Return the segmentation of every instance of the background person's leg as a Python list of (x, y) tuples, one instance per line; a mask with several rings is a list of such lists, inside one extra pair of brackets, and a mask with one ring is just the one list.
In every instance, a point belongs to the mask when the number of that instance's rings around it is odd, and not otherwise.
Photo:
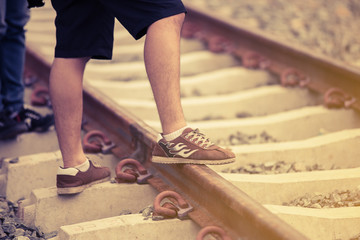
[(0, 64), (1, 94), (4, 110), (7, 110), (11, 112), (19, 111), (23, 107), (24, 101), (23, 99), (24, 95), (23, 74), (25, 58), (25, 31), (24, 27), (29, 19), (29, 11), (27, 8), (27, 0), (1, 0), (1, 2), (6, 2), (5, 18), (3, 17), (4, 9), (1, 9), (1, 32), (5, 34), (0, 37)]

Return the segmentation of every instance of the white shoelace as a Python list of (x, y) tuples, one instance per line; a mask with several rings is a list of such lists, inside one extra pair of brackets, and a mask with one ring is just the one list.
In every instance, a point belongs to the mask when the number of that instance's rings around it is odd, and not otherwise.
[(201, 147), (206, 148), (210, 147), (211, 146), (215, 144), (211, 142), (209, 138), (208, 138), (203, 134), (199, 132), (199, 129), (196, 129), (192, 131), (185, 135), (186, 138), (190, 140), (193, 139), (194, 139), (193, 142)]

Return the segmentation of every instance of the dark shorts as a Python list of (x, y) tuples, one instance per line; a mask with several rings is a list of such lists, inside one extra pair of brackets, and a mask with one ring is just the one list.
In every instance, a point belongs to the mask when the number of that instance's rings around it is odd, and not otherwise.
[(185, 8), (181, 0), (51, 0), (52, 4), (57, 14), (55, 21), (56, 29), (56, 38), (55, 57), (64, 58), (69, 58), (90, 57), (100, 59), (111, 59), (112, 55), (114, 24), (115, 18), (122, 24), (135, 39), (138, 39), (145, 35), (148, 27), (154, 22), (163, 18), (186, 12)]

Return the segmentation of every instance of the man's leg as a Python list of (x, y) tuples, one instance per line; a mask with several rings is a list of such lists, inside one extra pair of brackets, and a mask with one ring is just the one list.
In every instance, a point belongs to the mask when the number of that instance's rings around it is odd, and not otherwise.
[(167, 134), (173, 132), (186, 126), (180, 98), (180, 35), (181, 29), (184, 19), (184, 13), (162, 19), (154, 23), (148, 28), (146, 37), (144, 53), (146, 69), (154, 95), (164, 134)]
[(82, 85), (84, 68), (89, 58), (73, 58), (69, 59), (61, 58), (55, 58), (52, 67), (50, 77), (50, 92), (55, 118), (55, 123), (59, 144), (63, 159), (64, 164), (64, 168), (73, 167), (81, 164), (87, 160), (82, 149), (81, 138), (82, 106)]
[(181, 29), (184, 19), (184, 13), (164, 18), (152, 24), (148, 29), (145, 44), (145, 63), (147, 72), (153, 92), (163, 130), (162, 138), (158, 142), (153, 151), (152, 161), (159, 163), (180, 163), (203, 164), (223, 164), (235, 161), (235, 155), (230, 151), (215, 145), (203, 134), (198, 131), (186, 127), (186, 123), (181, 105), (180, 90), (180, 35)]
[(112, 46), (114, 21), (114, 17), (107, 12), (97, 0), (52, 0), (51, 2), (56, 12), (55, 24), (56, 28), (56, 37), (55, 58), (52, 67), (50, 77), (50, 92), (55, 118), (55, 126), (64, 166), (58, 168), (56, 184), (58, 194), (72, 194), (81, 192), (87, 187), (93, 184), (106, 181), (110, 178), (110, 169), (106, 167), (101, 167), (86, 158), (82, 146), (81, 131), (81, 127), (83, 112), (83, 75), (86, 64), (91, 57), (105, 58), (106, 59), (111, 58), (112, 52)]
[(51, 71), (50, 78), (50, 91), (53, 108), (55, 116), (55, 123), (60, 149), (62, 154), (64, 167), (58, 169), (57, 176), (57, 190), (58, 194), (72, 194), (81, 192), (86, 188), (95, 183), (106, 181), (110, 178), (110, 170), (105, 167), (101, 167), (87, 160), (82, 148), (81, 133), (81, 126), (83, 109), (82, 86), (84, 69), (89, 58), (55, 58)]

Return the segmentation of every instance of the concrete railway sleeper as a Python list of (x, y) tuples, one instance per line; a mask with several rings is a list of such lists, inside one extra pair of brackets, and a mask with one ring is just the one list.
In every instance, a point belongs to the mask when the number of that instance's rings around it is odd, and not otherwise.
[[(142, 40), (134, 42), (121, 26), (116, 26), (114, 56), (112, 62), (93, 61), (87, 66), (84, 85), (84, 132), (86, 144), (94, 143), (88, 156), (113, 170), (112, 181), (94, 185), (75, 197), (59, 197), (56, 192), (54, 176), (61, 157), (55, 140), (55, 131), (39, 135), (23, 134), (16, 143), (7, 142), (1, 143), (0, 150), (3, 155), (0, 172), (0, 192), (10, 201), (19, 202), (19, 215), (28, 225), (38, 227), (45, 233), (58, 232), (54, 239), (174, 239), (201, 239), (209, 232), (223, 235), (222, 239), (354, 239), (359, 234), (360, 212), (358, 205), (360, 196), (357, 192), (360, 184), (358, 163), (360, 138), (359, 91), (358, 70), (343, 67), (336, 62), (313, 55), (247, 29), (240, 29), (231, 21), (217, 19), (209, 13), (188, 5), (189, 14), (183, 30), (182, 49), (182, 91), (184, 111), (190, 126), (198, 127), (214, 141), (231, 148), (236, 154), (236, 162), (222, 166), (167, 165), (153, 164), (148, 160), (160, 126), (144, 67), (141, 51)], [(50, 7), (35, 9), (28, 27), (27, 70), (41, 79), (44, 84), (48, 78), (55, 40), (53, 22), (54, 14)], [(154, 201), (159, 192), (166, 193), (170, 190), (183, 197), (186, 202), (178, 201), (181, 208), (191, 206), (185, 221), (175, 218), (156, 221), (156, 216), (152, 216)], [(327, 195), (337, 202), (345, 201), (344, 192), (352, 196), (352, 203), (342, 208), (318, 208)], [(99, 134), (88, 136), (94, 130), (106, 133), (106, 139), (99, 142), (112, 142), (110, 153), (100, 151), (95, 139)], [(289, 204), (294, 201), (311, 204), (312, 209)], [(168, 205), (171, 210), (178, 209), (173, 203), (161, 202), (162, 206)], [(146, 180), (134, 183), (138, 177)], [(343, 75), (342, 83), (336, 80)], [(20, 153), (17, 149), (27, 149)]]

